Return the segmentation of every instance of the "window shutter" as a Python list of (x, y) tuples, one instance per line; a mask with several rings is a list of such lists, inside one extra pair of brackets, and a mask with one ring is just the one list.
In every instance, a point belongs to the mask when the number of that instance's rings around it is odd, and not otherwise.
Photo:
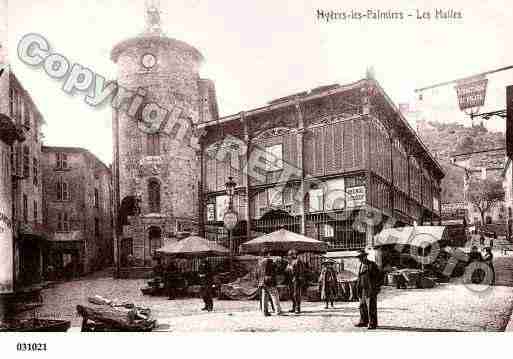
[(68, 191), (67, 187), (67, 183), (66, 182), (62, 182), (61, 186), (62, 190), (62, 195), (61, 193), (62, 200), (68, 200), (68, 195), (67, 191)]

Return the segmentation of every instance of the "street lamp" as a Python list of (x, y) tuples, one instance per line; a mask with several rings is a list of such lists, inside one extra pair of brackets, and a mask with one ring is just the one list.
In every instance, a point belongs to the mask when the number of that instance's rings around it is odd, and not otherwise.
[(229, 198), (228, 210), (226, 212), (223, 219), (225, 228), (228, 230), (230, 251), (230, 273), (233, 269), (233, 256), (234, 252), (232, 236), (232, 231), (237, 224), (238, 220), (237, 215), (233, 208), (233, 199), (235, 192), (236, 183), (234, 182), (232, 177), (228, 177), (228, 182), (225, 183), (226, 188), (226, 192)]

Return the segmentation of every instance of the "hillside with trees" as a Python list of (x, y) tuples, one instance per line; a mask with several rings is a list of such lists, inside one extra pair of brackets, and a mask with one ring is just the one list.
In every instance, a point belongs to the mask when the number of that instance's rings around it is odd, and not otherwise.
[(457, 123), (444, 123), (433, 121), (419, 121), (417, 125), (417, 131), (422, 140), (442, 166), (446, 175), (442, 182), (442, 202), (452, 202), (463, 201), (463, 188), (464, 170), (451, 164), (450, 157), (457, 154), (500, 148), (505, 147), (505, 135), (501, 132), (495, 132), (487, 130), (484, 126), (466, 127)]

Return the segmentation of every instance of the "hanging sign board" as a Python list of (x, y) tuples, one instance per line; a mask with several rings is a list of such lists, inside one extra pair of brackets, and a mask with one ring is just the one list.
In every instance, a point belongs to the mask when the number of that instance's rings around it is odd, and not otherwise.
[(488, 80), (483, 76), (478, 76), (459, 81), (455, 88), (457, 93), (459, 108), (463, 111), (467, 109), (473, 108), (480, 107), (484, 105)]

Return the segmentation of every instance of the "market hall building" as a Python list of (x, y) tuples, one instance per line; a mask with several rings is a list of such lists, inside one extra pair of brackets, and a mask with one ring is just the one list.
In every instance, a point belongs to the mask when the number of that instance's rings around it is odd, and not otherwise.
[(378, 83), (370, 77), (351, 84), (326, 86), (272, 101), (266, 106), (198, 124), (203, 133), (201, 140), (201, 176), (200, 224), (206, 237), (228, 246), (228, 237), (222, 223), (228, 201), (225, 184), (231, 176), (237, 184), (234, 200), (234, 207), (240, 222), (234, 231), (235, 248), (256, 233), (266, 233), (283, 228), (328, 242), (330, 250), (353, 250), (373, 246), (373, 236), (380, 231), (385, 223), (395, 226), (419, 224), (439, 224), (441, 183), (444, 174), (440, 166)]

